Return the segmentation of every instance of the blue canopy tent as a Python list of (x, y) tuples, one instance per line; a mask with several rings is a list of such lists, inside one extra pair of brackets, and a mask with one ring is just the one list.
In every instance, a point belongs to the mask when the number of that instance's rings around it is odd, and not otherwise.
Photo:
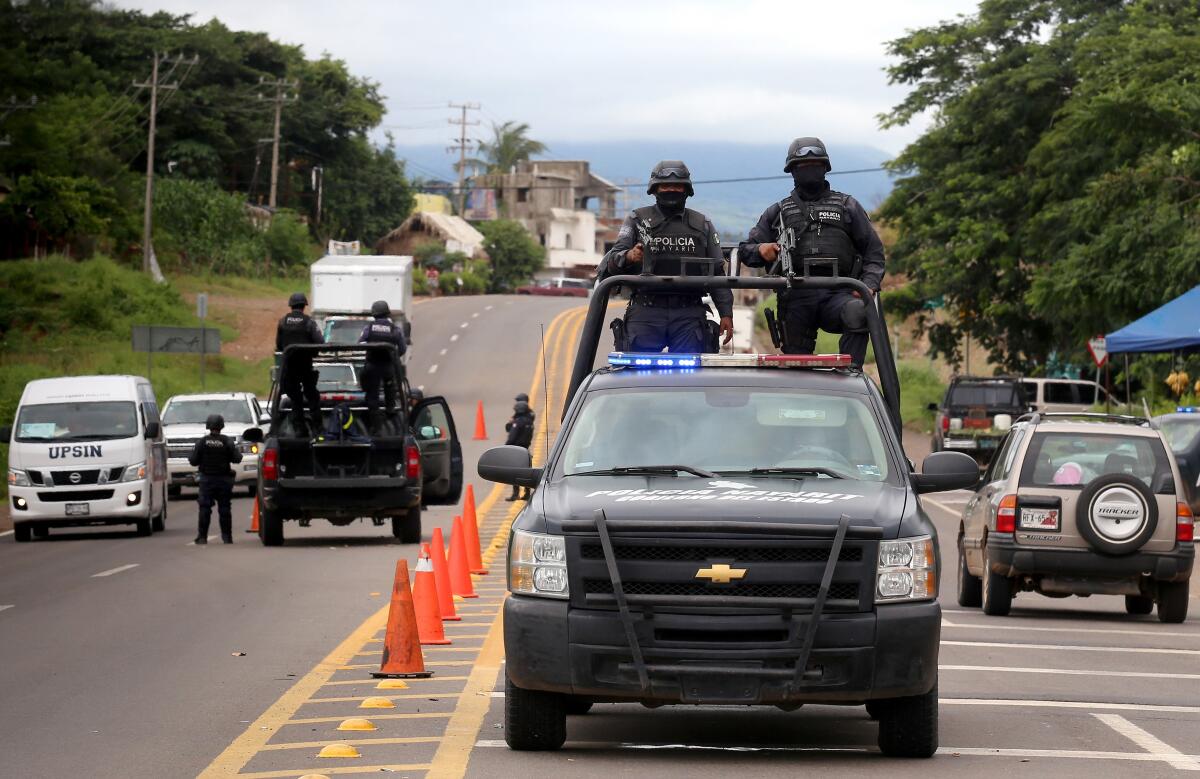
[(1140, 353), (1177, 351), (1200, 348), (1200, 285), (1190, 291), (1120, 329), (1105, 336), (1108, 353)]

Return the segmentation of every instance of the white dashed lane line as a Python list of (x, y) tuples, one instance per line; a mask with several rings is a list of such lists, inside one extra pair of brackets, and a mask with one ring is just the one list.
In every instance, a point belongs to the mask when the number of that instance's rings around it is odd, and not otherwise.
[(1120, 715), (1093, 713), (1093, 716), (1119, 733), (1149, 753), (1158, 755), (1162, 760), (1178, 770), (1188, 770), (1193, 771), (1200, 770), (1200, 765), (1193, 756), (1182, 753), (1126, 719)]
[(93, 574), (91, 578), (95, 578), (108, 577), (137, 567), (141, 564), (134, 563), (121, 566), (97, 573)]
[(15, 604), (10, 604), (6, 605), (0, 605), (0, 612), (2, 612), (6, 610), (11, 609), (15, 607)]
[(457, 341), (459, 337), (459, 335), (458, 334), (455, 334), (451, 335), (450, 340), (452, 343)]
[(1200, 650), (1164, 648), (1138, 647), (1089, 646), (1081, 645), (1051, 645), (1027, 643), (993, 642), (947, 641), (943, 640), (940, 645), (949, 646), (991, 648), (998, 648), (1010, 650), (1019, 649), (1038, 650), (1124, 653), (1185, 655), (1200, 655)]
[(487, 311), (492, 310), (494, 306), (490, 305), (486, 305), (484, 310)]
[(972, 624), (953, 622), (943, 619), (942, 626), (954, 629), (981, 630), (1000, 630), (1008, 632), (1020, 631), (1035, 632), (1058, 632), (1088, 634), (1117, 635), (1133, 635), (1147, 637), (1180, 637), (1200, 639), (1200, 632), (1163, 631), (1142, 629), (1088, 628), (1076, 627), (1074, 623), (1057, 627), (1033, 626), (1014, 624)]
[(428, 371), (429, 374), (433, 374), (437, 372), (438, 366), (438, 364), (435, 364), (431, 365)]
[(1200, 680), (1200, 674), (1144, 672), (1136, 671), (1113, 671), (1066, 669), (1041, 667), (1013, 667), (986, 665), (939, 665), (940, 671), (959, 671), (977, 673), (1005, 673), (1092, 676), (1098, 676), (1124, 678), (1138, 678), (1178, 680)]
[(465, 322), (461, 323), (460, 328), (466, 329), (469, 325), (469, 322)]
[(0, 532), (0, 537), (2, 537), (10, 535), (14, 533), (13, 529), (8, 531)]
[(440, 356), (444, 356), (447, 354), (448, 350), (447, 348), (442, 348), (440, 351)]
[(478, 318), (479, 316), (479, 312), (475, 312), (472, 314), (472, 318)]

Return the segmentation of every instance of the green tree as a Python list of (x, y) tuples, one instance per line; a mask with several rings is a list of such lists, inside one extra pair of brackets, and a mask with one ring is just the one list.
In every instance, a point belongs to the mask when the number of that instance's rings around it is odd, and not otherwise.
[(484, 248), (491, 260), (492, 269), (489, 281), (489, 293), (508, 291), (522, 284), (543, 267), (545, 259), (545, 249), (532, 238), (519, 222), (511, 220), (495, 220), (478, 224), (477, 227), (485, 237)]
[(477, 157), (468, 159), (464, 163), (468, 169), (481, 170), (488, 173), (500, 173), (507, 172), (519, 162), (528, 161), (532, 157), (546, 152), (548, 148), (544, 143), (531, 139), (527, 135), (530, 129), (528, 124), (509, 121), (500, 124), (492, 123), (493, 140), (489, 141), (478, 141)]

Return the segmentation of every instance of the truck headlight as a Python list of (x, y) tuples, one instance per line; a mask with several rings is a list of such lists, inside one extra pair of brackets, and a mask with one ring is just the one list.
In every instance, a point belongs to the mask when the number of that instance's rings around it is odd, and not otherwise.
[(146, 462), (143, 461), (126, 467), (122, 479), (125, 482), (140, 480), (146, 478), (147, 474)]
[(8, 485), (25, 487), (32, 486), (27, 472), (19, 469), (8, 468)]
[(876, 604), (885, 603), (935, 599), (937, 595), (937, 569), (934, 542), (930, 535), (882, 542), (879, 547), (875, 600)]
[(509, 588), (512, 593), (557, 598), (567, 598), (569, 593), (564, 537), (514, 530), (509, 551)]

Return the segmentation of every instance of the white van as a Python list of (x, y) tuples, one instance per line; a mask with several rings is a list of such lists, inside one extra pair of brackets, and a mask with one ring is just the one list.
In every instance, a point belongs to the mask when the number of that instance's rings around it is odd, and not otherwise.
[(24, 387), (13, 426), (0, 428), (0, 439), (10, 441), (8, 470), (9, 504), (17, 542), (29, 541), (33, 534), (45, 538), (51, 528), (82, 525), (134, 524), (140, 536), (164, 528), (167, 508), (167, 459), (156, 400), (151, 385), (145, 378), (133, 376), (86, 376), (33, 380)]
[(1105, 390), (1097, 382), (1084, 380), (1037, 378), (1023, 378), (1021, 382), (1025, 397), (1025, 401), (1038, 411), (1047, 412), (1085, 412), (1090, 410), (1096, 405), (1105, 403), (1106, 395)]

